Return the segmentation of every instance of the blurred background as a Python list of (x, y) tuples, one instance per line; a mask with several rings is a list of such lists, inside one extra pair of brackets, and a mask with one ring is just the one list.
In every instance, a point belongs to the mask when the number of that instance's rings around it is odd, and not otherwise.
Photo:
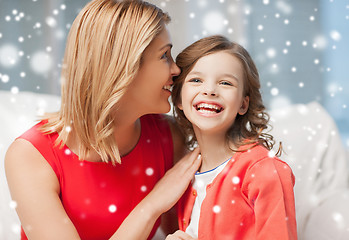
[[(349, 149), (349, 0), (150, 0), (171, 14), (172, 22), (169, 27), (174, 45), (173, 53), (174, 57), (186, 46), (199, 38), (214, 34), (222, 34), (246, 47), (254, 59), (260, 72), (264, 100), (269, 110), (293, 104), (317, 101), (329, 112), (336, 122), (344, 145)], [(89, 0), (0, 0), (0, 90), (10, 91), (14, 94), (25, 91), (60, 95), (60, 71), (65, 45), (65, 40), (74, 17)]]
[[(285, 159), (293, 168), (297, 180), (295, 191), (299, 239), (308, 240), (349, 239), (349, 209), (347, 204), (349, 200), (348, 176), (349, 132), (349, 0), (148, 0), (171, 14), (172, 20), (169, 27), (174, 45), (173, 52), (174, 58), (186, 46), (203, 37), (215, 34), (222, 34), (244, 46), (251, 54), (259, 70), (264, 101), (273, 118), (274, 131), (272, 134), (285, 143), (287, 154), (283, 155)], [(3, 164), (4, 155), (11, 141), (31, 126), (34, 121), (34, 114), (42, 115), (45, 110), (57, 110), (59, 106), (60, 84), (60, 73), (66, 38), (72, 23), (78, 13), (89, 0), (0, 0), (0, 209), (0, 239), (9, 240), (19, 239), (20, 225), (15, 213), (16, 203), (11, 201), (7, 186)]]

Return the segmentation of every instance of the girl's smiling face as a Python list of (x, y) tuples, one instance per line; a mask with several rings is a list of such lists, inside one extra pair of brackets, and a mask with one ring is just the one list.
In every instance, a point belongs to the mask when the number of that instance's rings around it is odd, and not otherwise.
[(186, 77), (183, 84), (181, 94), (181, 102), (178, 106), (184, 113), (188, 120), (192, 123), (194, 128), (202, 132), (221, 133), (225, 134), (234, 122), (237, 114), (243, 115), (247, 112), (249, 103), (249, 97), (244, 95), (244, 80), (243, 67), (238, 59), (226, 51), (220, 51), (202, 57), (197, 61), (193, 68)]

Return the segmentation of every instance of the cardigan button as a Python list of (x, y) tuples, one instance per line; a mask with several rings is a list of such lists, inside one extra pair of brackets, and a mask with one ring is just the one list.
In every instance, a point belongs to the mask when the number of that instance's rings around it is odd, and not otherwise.
[(183, 219), (183, 225), (186, 225), (186, 221), (187, 220)]
[(193, 196), (196, 196), (197, 194), (197, 193), (194, 189), (192, 192)]

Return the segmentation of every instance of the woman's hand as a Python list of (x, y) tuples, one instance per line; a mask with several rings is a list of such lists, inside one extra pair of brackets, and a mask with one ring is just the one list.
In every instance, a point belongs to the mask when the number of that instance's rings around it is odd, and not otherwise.
[(167, 236), (165, 240), (197, 240), (186, 233), (180, 230), (177, 230), (176, 232)]
[(200, 149), (196, 148), (193, 152), (187, 154), (177, 163), (169, 170), (166, 173), (162, 179), (155, 185), (154, 189), (150, 192), (146, 198), (152, 199), (149, 201), (155, 203), (158, 209), (159, 215), (169, 210), (179, 199), (183, 194), (187, 188), (195, 173), (201, 165), (201, 160)]
[[(147, 239), (152, 228), (155, 222), (161, 214), (167, 211), (175, 205), (175, 204), (183, 194), (187, 188), (195, 173), (201, 165), (201, 158), (199, 154), (200, 150), (197, 148), (192, 152), (184, 156), (175, 166), (168, 170), (162, 179), (157, 183), (153, 189), (133, 210), (123, 222), (117, 231), (112, 237), (112, 239), (134, 240)], [(184, 239), (192, 239), (190, 238), (181, 238)], [(135, 228), (138, 231), (134, 231)]]

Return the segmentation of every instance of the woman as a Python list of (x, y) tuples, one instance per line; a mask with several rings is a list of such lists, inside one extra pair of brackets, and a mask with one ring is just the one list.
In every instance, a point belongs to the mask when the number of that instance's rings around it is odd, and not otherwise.
[(5, 168), (12, 197), (17, 203), (17, 212), (22, 224), (22, 239), (142, 239), (151, 238), (159, 224), (157, 220), (160, 215), (170, 209), (182, 194), (200, 163), (197, 157), (198, 150), (187, 156), (168, 172), (164, 178), (155, 186), (166, 170), (176, 161), (184, 155), (184, 141), (169, 118), (158, 114), (170, 111), (168, 99), (171, 93), (172, 77), (178, 75), (180, 71), (171, 57), (171, 42), (166, 25), (170, 20), (168, 15), (154, 5), (138, 0), (129, 1), (93, 0), (79, 13), (72, 26), (68, 38), (62, 73), (62, 101), (60, 111), (48, 116), (17, 139), (9, 148), (5, 158)]

